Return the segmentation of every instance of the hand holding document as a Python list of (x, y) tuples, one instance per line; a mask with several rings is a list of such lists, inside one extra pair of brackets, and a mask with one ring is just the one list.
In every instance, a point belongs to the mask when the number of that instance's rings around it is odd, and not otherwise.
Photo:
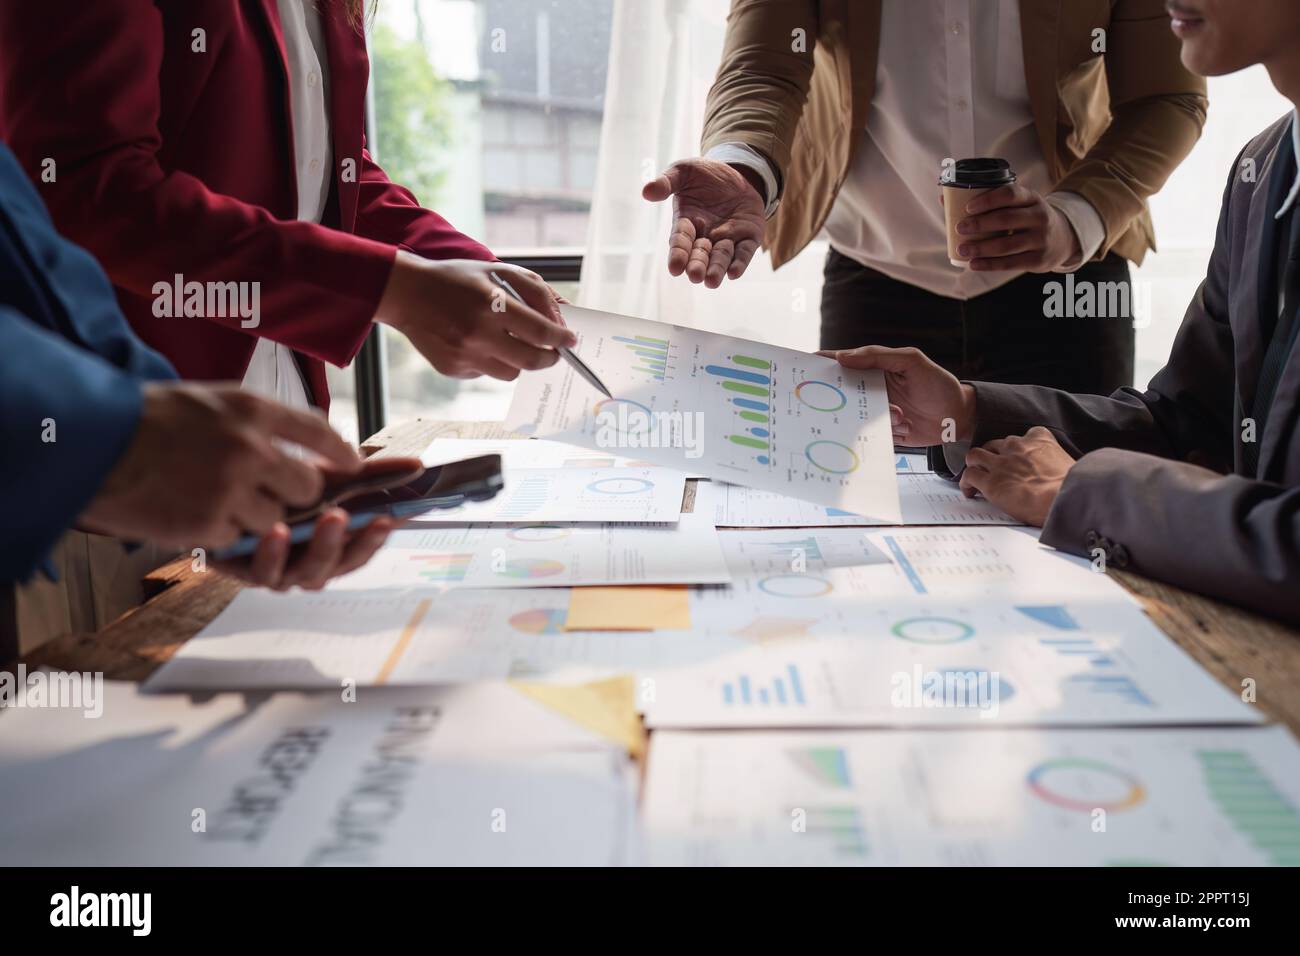
[(564, 305), (565, 320), (580, 339), (575, 351), (600, 375), (615, 397), (605, 398), (565, 363), (520, 379), (506, 423), (523, 435), (557, 439), (606, 452), (624, 454), (727, 482), (775, 492), (892, 523), (901, 520), (888, 404), (882, 372), (846, 369), (833, 359), (707, 332)]

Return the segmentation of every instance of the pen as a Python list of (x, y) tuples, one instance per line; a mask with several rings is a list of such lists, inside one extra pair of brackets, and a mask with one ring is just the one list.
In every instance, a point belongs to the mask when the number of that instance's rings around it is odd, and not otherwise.
[[(562, 346), (557, 349), (564, 360), (583, 378), (607, 397), (613, 399), (612, 394), (599, 378), (571, 349)], [(494, 271), (489, 273), (491, 279), (495, 283), (516, 301), (527, 306), (525, 301), (504, 278)]]

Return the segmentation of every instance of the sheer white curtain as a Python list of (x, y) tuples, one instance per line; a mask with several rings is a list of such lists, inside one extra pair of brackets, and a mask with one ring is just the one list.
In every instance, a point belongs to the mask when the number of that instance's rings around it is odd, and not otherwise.
[(672, 203), (650, 204), (639, 196), (642, 185), (676, 159), (697, 155), (706, 97), (720, 61), (728, 2), (721, 0), (616, 0), (599, 161), (578, 301), (581, 305), (749, 338), (803, 350), (816, 349), (822, 264), (827, 248), (819, 242), (774, 274), (766, 254), (757, 255), (741, 279), (713, 291), (667, 274), (666, 262)]
[[(697, 155), (705, 100), (720, 59), (728, 0), (616, 0), (600, 154), (579, 301), (583, 305), (741, 336), (804, 350), (816, 348), (824, 243), (816, 243), (774, 274), (764, 253), (756, 256), (745, 276), (711, 291), (666, 274), (666, 245), (672, 204), (649, 204), (640, 198), (641, 185), (677, 158)], [(1175, 333), (1204, 270), (1214, 238), (1220, 191), (1234, 157), (1245, 141), (1289, 108), (1260, 66), (1235, 75), (1210, 80), (1210, 115), (1203, 137), (1152, 203), (1160, 252), (1149, 256), (1135, 276), (1152, 308), (1137, 330), (1137, 385), (1141, 388), (1164, 363)]]

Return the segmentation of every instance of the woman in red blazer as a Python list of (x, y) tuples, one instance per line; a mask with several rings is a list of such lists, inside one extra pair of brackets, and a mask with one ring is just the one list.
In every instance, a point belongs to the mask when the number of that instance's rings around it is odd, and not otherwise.
[[(292, 350), (314, 405), (329, 404), (323, 362), (346, 366), (376, 320), (402, 331), (438, 370), (460, 377), (486, 374), (505, 379), (556, 361), (555, 346), (573, 344), (544, 283), (535, 274), (491, 263), (493, 255), (388, 179), (364, 149), (363, 122), (368, 69), (359, 0), (44, 0), (0, 4), (0, 132), (38, 186), (60, 231), (95, 254), (113, 280), (123, 309), (140, 336), (170, 359), (184, 378), (242, 379), (261, 336)], [(228, 283), (257, 283), (257, 326), (247, 313), (215, 315), (211, 297), (202, 317), (180, 317), (170, 292), (194, 282), (220, 290)], [(295, 155), (295, 132), (314, 122), (328, 164), (307, 187), (319, 191), (319, 209), (305, 217), (299, 191), (311, 166)], [(489, 269), (505, 270), (532, 308), (501, 298), (487, 278)], [(293, 112), (314, 91), (319, 118)]]

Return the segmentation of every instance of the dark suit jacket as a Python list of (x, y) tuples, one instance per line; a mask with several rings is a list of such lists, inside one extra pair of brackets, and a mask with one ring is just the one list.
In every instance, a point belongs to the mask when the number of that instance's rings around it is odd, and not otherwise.
[(0, 549), (0, 582), (26, 578), (82, 512), (133, 437), (140, 414), (142, 382), (175, 378), (169, 364), (135, 337), (117, 305), (107, 277), (88, 253), (58, 236), (43, 205), (10, 151), (0, 142), (0, 502), (3, 545)]
[[(492, 259), (492, 253), (419, 204), (411, 193), (390, 181), (364, 148), (363, 126), (368, 64), (364, 39), (347, 23), (342, 2), (319, 3), (327, 48), (334, 184), (323, 226), (296, 221), (297, 195), (285, 54), (276, 0), (43, 0), (0, 4), (0, 132), (33, 178), (39, 180), (46, 158), (57, 162), (57, 180), (39, 186), (60, 232), (95, 255), (114, 281), (122, 308), (140, 337), (169, 358), (185, 378), (241, 380), (260, 334), (296, 350), (316, 404), (328, 407), (324, 362), (346, 366), (365, 339), (399, 246), (429, 258)], [(180, 273), (190, 282), (260, 281), (261, 325), (255, 332), (240, 329), (240, 317), (180, 319), (154, 316), (153, 286)], [(205, 51), (194, 50), (193, 30), (205, 30)]]
[(1043, 530), (1042, 542), (1086, 557), (1100, 546), (1114, 567), (1122, 567), (1294, 622), (1300, 621), (1300, 350), (1293, 351), (1280, 377), (1266, 425), (1258, 439), (1258, 465), (1252, 473), (1246, 469), (1243, 438), (1268, 343), (1260, 324), (1276, 299), (1269, 289), (1276, 243), (1288, 240), (1273, 218), (1294, 177), (1289, 115), (1247, 144), (1230, 173), (1207, 274), (1188, 309), (1168, 362), (1143, 393), (1125, 387), (1108, 397), (1084, 397), (1040, 387), (976, 383), (977, 405), (976, 445), (1044, 424), (1078, 460), (1064, 483)]

